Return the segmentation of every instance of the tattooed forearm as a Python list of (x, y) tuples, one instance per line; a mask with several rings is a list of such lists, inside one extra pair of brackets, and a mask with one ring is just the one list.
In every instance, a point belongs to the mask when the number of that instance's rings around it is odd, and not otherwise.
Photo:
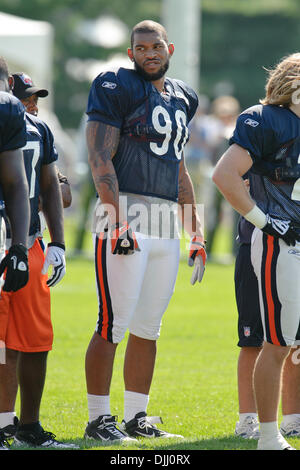
[(189, 204), (195, 204), (195, 197), (192, 182), (188, 172), (187, 171), (183, 161), (180, 166), (179, 177), (178, 198), (178, 202), (180, 205)]
[(181, 205), (188, 204), (192, 204), (196, 201), (195, 200), (193, 188), (190, 181), (189, 180), (188, 176), (184, 176), (179, 182), (178, 203)]
[(116, 152), (119, 142), (120, 135), (120, 131), (118, 128), (104, 124), (100, 122), (96, 122), (92, 121), (87, 123), (87, 129), (86, 133), (89, 152), (89, 158), (92, 159), (94, 165), (97, 166), (108, 161), (112, 159)]
[(189, 174), (184, 164), (184, 160), (180, 163), (179, 178), (178, 199), (178, 203), (180, 207), (180, 215), (182, 224), (185, 229), (191, 236), (195, 234), (203, 236), (202, 231), (200, 220), (198, 215), (194, 191), (192, 182)]
[(106, 185), (108, 192), (109, 190), (112, 194), (113, 199), (116, 200), (117, 198), (117, 189), (116, 191), (118, 184), (117, 179), (115, 173), (106, 173), (108, 174), (100, 175), (96, 175), (94, 178), (95, 183), (96, 187), (101, 187), (102, 185)]
[(87, 125), (86, 133), (88, 150), (88, 159), (97, 193), (98, 193), (103, 204), (110, 206), (115, 213), (118, 213), (119, 199), (119, 189), (118, 182), (112, 161), (117, 149), (119, 143), (120, 133), (119, 129), (112, 126), (106, 125), (100, 122), (90, 121)]

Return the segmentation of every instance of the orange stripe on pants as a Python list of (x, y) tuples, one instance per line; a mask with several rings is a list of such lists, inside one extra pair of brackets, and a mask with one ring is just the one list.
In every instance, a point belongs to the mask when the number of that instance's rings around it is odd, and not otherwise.
[(106, 297), (104, 285), (103, 269), (102, 260), (103, 244), (104, 233), (99, 236), (98, 242), (97, 257), (98, 279), (101, 294), (102, 302), (102, 314), (103, 318), (101, 332), (101, 336), (105, 339), (107, 340), (108, 338), (107, 332), (108, 328), (108, 320), (109, 322), (108, 313), (107, 301)]
[(275, 324), (275, 312), (274, 303), (272, 295), (271, 276), (271, 269), (272, 259), (274, 251), (274, 238), (268, 235), (267, 240), (267, 250), (265, 270), (265, 284), (266, 296), (268, 312), (268, 316), (270, 332), (272, 343), (276, 345), (280, 345), (280, 343), (277, 336)]

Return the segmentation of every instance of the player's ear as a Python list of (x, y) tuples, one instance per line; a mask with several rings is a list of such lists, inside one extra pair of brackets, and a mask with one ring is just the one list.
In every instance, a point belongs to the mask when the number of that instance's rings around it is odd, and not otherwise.
[(127, 53), (130, 60), (132, 61), (134, 60), (133, 53), (132, 49), (130, 48), (128, 48)]
[(14, 77), (11, 75), (9, 75), (8, 79), (9, 89), (12, 90), (13, 90), (14, 86)]
[(174, 50), (175, 48), (173, 43), (169, 43), (168, 48), (168, 49), (170, 56), (172, 56), (174, 52)]

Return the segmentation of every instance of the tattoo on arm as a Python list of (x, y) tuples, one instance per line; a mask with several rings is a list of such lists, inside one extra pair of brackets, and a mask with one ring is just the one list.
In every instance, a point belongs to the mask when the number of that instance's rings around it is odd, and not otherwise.
[(117, 127), (110, 126), (100, 122), (96, 122), (88, 122), (86, 135), (89, 154), (89, 163), (92, 173), (96, 189), (102, 198), (117, 202), (118, 198), (118, 183), (114, 168), (112, 164), (112, 160), (117, 150), (120, 136), (120, 131)]
[(117, 178), (115, 174), (116, 173), (107, 173), (103, 175), (95, 175), (94, 180), (97, 187), (104, 184), (106, 185), (108, 190), (113, 194), (113, 199), (115, 200), (117, 196)]
[(112, 159), (116, 152), (119, 143), (120, 131), (118, 128), (111, 126), (98, 122), (89, 122), (87, 128), (87, 140), (89, 151), (90, 160), (92, 164), (96, 167), (101, 165)]
[(179, 177), (178, 198), (178, 202), (180, 205), (189, 204), (195, 204), (195, 197), (192, 183), (183, 161), (182, 161), (180, 165)]
[(201, 225), (200, 220), (197, 213), (197, 209), (196, 202), (193, 185), (189, 174), (186, 168), (183, 159), (180, 164), (179, 177), (178, 202), (181, 209), (181, 217), (183, 225), (186, 229), (190, 235), (195, 234), (202, 234)]

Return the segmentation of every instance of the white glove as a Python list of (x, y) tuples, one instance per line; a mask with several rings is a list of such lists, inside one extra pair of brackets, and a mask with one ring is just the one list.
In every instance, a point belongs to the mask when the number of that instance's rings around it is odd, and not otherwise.
[(202, 280), (204, 274), (205, 268), (206, 259), (207, 257), (205, 249), (205, 242), (202, 237), (194, 236), (191, 240), (190, 244), (189, 253), (189, 258), (188, 262), (189, 266), (194, 267), (190, 282), (193, 286), (198, 280), (199, 284)]
[(52, 275), (47, 281), (47, 286), (51, 287), (55, 286), (64, 276), (66, 272), (65, 249), (64, 245), (56, 242), (49, 243), (47, 248), (46, 255), (44, 263), (42, 270), (42, 274), (47, 274), (50, 265), (53, 265)]
[(195, 259), (194, 263), (194, 267), (190, 282), (193, 286), (196, 282), (196, 281), (201, 282), (204, 274), (205, 268), (205, 264), (204, 266), (203, 260), (201, 256), (197, 256)]

